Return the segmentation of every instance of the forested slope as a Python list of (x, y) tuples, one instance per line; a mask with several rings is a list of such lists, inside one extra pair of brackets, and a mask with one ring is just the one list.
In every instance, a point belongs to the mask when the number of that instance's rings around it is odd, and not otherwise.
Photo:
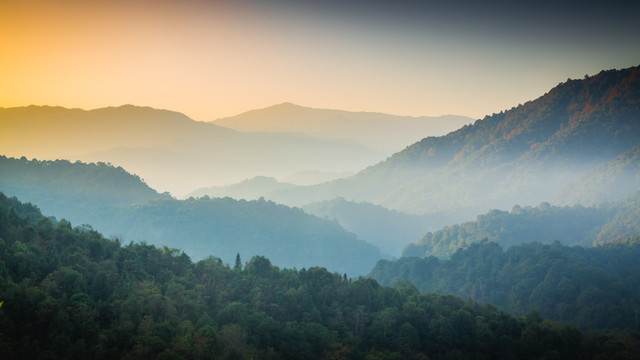
[(486, 241), (474, 244), (464, 250), (459, 250), (448, 260), (441, 261), (434, 257), (405, 257), (395, 261), (381, 260), (369, 275), (384, 285), (392, 285), (401, 280), (409, 280), (422, 292), (434, 292), (454, 295), (480, 302), (488, 302), (507, 312), (519, 316), (535, 311), (546, 318), (570, 323), (583, 329), (606, 331), (620, 331), (637, 330), (638, 325), (635, 314), (640, 310), (640, 294), (637, 290), (640, 286), (640, 237), (636, 236), (626, 240), (591, 248), (562, 246), (558, 241), (547, 245), (532, 243), (510, 247), (505, 251), (496, 243)]
[(621, 239), (640, 233), (640, 192), (636, 191), (622, 200), (601, 204), (596, 207), (585, 207), (580, 205), (557, 207), (545, 202), (536, 207), (515, 205), (510, 212), (495, 210), (479, 215), (475, 221), (448, 226), (433, 232), (429, 232), (416, 242), (407, 245), (403, 251), (403, 256), (426, 256), (449, 257), (458, 249), (467, 247), (484, 239), (495, 242), (506, 248), (510, 246), (532, 242), (551, 243), (556, 240), (566, 245), (591, 246)]
[(338, 223), (306, 214), (302, 210), (262, 200), (250, 201), (204, 197), (199, 199), (175, 200), (167, 194), (158, 194), (137, 177), (129, 174), (123, 169), (101, 163), (97, 164), (71, 163), (67, 161), (41, 161), (0, 157), (0, 190), (12, 196), (23, 197), (29, 201), (38, 204), (42, 201), (44, 209), (75, 224), (89, 224), (105, 235), (117, 237), (126, 241), (146, 241), (157, 246), (165, 245), (182, 249), (194, 259), (201, 260), (214, 253), (228, 263), (233, 262), (237, 252), (246, 257), (257, 255), (267, 256), (283, 266), (300, 268), (318, 265), (353, 276), (366, 274), (381, 257), (379, 249), (342, 228)]
[(28, 160), (24, 157), (17, 159), (0, 155), (0, 191), (28, 202), (36, 203), (45, 212), (76, 222), (90, 222), (92, 214), (107, 208), (118, 207), (160, 199), (167, 199), (171, 198), (169, 194), (160, 194), (153, 190), (139, 177), (131, 174), (122, 168), (103, 163), (92, 163), (70, 162), (66, 160), (44, 161)]
[(490, 306), (462, 300), (453, 296), (419, 295), (415, 288), (405, 283), (395, 289), (381, 286), (374, 280), (362, 278), (355, 280), (316, 267), (298, 271), (279, 268), (263, 257), (254, 257), (244, 267), (241, 261), (232, 269), (213, 256), (194, 264), (182, 251), (139, 243), (124, 244), (105, 238), (96, 232), (71, 227), (67, 221), (56, 223), (40, 216), (38, 209), (0, 195), (0, 356), (4, 359), (44, 358), (49, 359), (311, 359), (447, 359), (454, 358), (499, 359), (579, 358), (584, 359), (634, 359), (640, 351), (640, 339), (636, 333), (620, 337), (582, 333), (572, 327), (544, 320), (534, 313), (524, 318), (514, 318)]
[[(603, 71), (596, 75), (577, 80), (567, 80), (536, 99), (488, 116), (445, 136), (426, 138), (349, 178), (303, 189), (282, 190), (272, 196), (274, 200), (301, 204), (343, 196), (348, 200), (367, 201), (393, 209), (422, 214), (454, 212), (458, 217), (457, 221), (464, 221), (490, 209), (508, 209), (515, 204), (534, 205), (544, 201), (553, 201), (565, 187), (602, 163), (608, 162), (640, 145), (640, 67)], [(599, 188), (591, 191), (607, 191)]]

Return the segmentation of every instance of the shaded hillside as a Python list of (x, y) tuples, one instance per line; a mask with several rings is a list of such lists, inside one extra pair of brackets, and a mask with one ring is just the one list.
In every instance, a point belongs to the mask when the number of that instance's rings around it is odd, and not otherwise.
[(304, 211), (322, 218), (326, 218), (338, 221), (346, 229), (354, 233), (360, 238), (375, 245), (384, 252), (396, 257), (400, 255), (402, 249), (408, 242), (412, 242), (424, 235), (434, 220), (424, 216), (412, 215), (386, 209), (380, 206), (362, 202), (350, 202), (341, 197), (333, 200), (310, 204), (303, 207)]
[(273, 196), (275, 200), (293, 204), (302, 204), (343, 196), (349, 200), (373, 202), (390, 208), (416, 213), (457, 212), (461, 221), (493, 208), (507, 209), (516, 204), (530, 205), (555, 199), (564, 187), (598, 165), (631, 150), (640, 144), (640, 67), (621, 70), (604, 71), (594, 76), (562, 83), (539, 98), (498, 114), (494, 114), (443, 137), (428, 137), (393, 155), (385, 161), (370, 167), (350, 178), (312, 187), (281, 192)]
[(302, 210), (262, 200), (250, 201), (204, 197), (199, 199), (177, 200), (161, 200), (139, 205), (113, 209), (96, 215), (89, 223), (101, 232), (118, 236), (125, 240), (146, 241), (153, 244), (180, 248), (197, 261), (214, 253), (227, 263), (233, 263), (237, 252), (246, 258), (256, 255), (263, 255), (288, 268), (297, 267), (324, 266), (328, 269), (353, 276), (366, 274), (381, 256), (379, 249), (348, 232), (337, 223), (306, 214)]
[(62, 158), (90, 162), (109, 162), (125, 168), (144, 178), (152, 187), (181, 196), (194, 189), (205, 186), (222, 185), (259, 175), (284, 177), (297, 172), (311, 170), (340, 172), (347, 171), (357, 171), (378, 161), (383, 158), (385, 153), (367, 148), (352, 141), (319, 139), (299, 134), (242, 133), (208, 123), (195, 121), (180, 113), (164, 110), (127, 105), (121, 107), (97, 109), (89, 111), (56, 107), (42, 107), (0, 108), (0, 153), (7, 156), (46, 159)]
[(535, 313), (523, 318), (515, 318), (488, 306), (450, 296), (420, 295), (414, 287), (405, 283), (395, 289), (381, 286), (374, 280), (362, 278), (352, 280), (318, 267), (301, 270), (282, 270), (263, 257), (253, 257), (245, 267), (241, 263), (231, 268), (212, 256), (195, 264), (179, 250), (136, 243), (126, 245), (106, 239), (97, 232), (71, 228), (68, 222), (53, 223), (47, 218), (31, 221), (19, 215), (27, 208), (32, 215), (38, 211), (0, 194), (0, 250), (3, 255), (0, 267), (0, 354), (3, 359), (251, 359), (426, 359), (474, 358), (479, 359), (537, 359), (541, 358), (620, 359), (632, 358), (640, 345), (636, 333), (621, 337), (585, 334), (572, 327), (543, 320)]
[(546, 318), (570, 323), (583, 329), (605, 331), (637, 330), (636, 314), (640, 308), (640, 279), (637, 275), (640, 271), (640, 237), (636, 236), (627, 240), (594, 248), (566, 247), (557, 242), (550, 245), (534, 243), (510, 247), (505, 251), (497, 244), (490, 242), (477, 243), (464, 250), (457, 251), (449, 260), (441, 261), (434, 257), (422, 258), (403, 258), (395, 261), (381, 260), (369, 275), (384, 285), (392, 285), (401, 280), (409, 280), (422, 292), (434, 292), (454, 295), (480, 302), (489, 302), (517, 316), (536, 311)]
[(44, 161), (10, 158), (0, 155), (0, 191), (28, 202), (37, 203), (41, 209), (47, 213), (54, 213), (63, 218), (69, 219), (75, 222), (86, 223), (93, 219), (96, 213), (105, 208), (119, 207), (153, 200), (170, 198), (169, 194), (159, 194), (148, 186), (137, 176), (130, 174), (122, 168), (103, 163), (97, 163), (87, 164), (78, 162), (72, 163), (66, 160)]
[(640, 189), (640, 147), (637, 147), (626, 153), (619, 155), (615, 159), (600, 165), (586, 173), (578, 179), (567, 186), (556, 200), (561, 203), (571, 205), (577, 204), (594, 205), (600, 204), (607, 201), (611, 201), (620, 199), (632, 192)]
[(472, 244), (487, 239), (505, 247), (532, 242), (551, 243), (558, 240), (566, 245), (579, 245), (588, 247), (640, 234), (640, 192), (636, 192), (624, 199), (596, 207), (585, 207), (578, 205), (571, 207), (556, 207), (544, 202), (537, 207), (521, 207), (517, 205), (510, 211), (493, 210), (485, 214), (479, 215), (475, 221), (448, 226), (434, 232), (429, 232), (416, 242), (406, 246), (402, 256), (426, 256), (449, 257), (459, 249), (468, 247)]
[(444, 135), (470, 123), (474, 120), (465, 116), (448, 115), (436, 117), (419, 117), (399, 116), (379, 113), (363, 112), (353, 112), (324, 109), (313, 109), (289, 103), (284, 103), (263, 109), (254, 110), (235, 116), (216, 120), (214, 124), (246, 132), (279, 132), (300, 133), (320, 138), (333, 139), (346, 139), (353, 140), (365, 146), (382, 150), (387, 154), (398, 151), (411, 144), (427, 136), (437, 136)]
[(103, 164), (71, 163), (67, 161), (29, 161), (25, 159), (9, 159), (2, 157), (0, 163), (0, 190), (11, 196), (20, 196), (53, 214), (77, 224), (90, 224), (102, 233), (129, 241), (147, 241), (158, 246), (165, 245), (182, 249), (190, 256), (198, 260), (214, 253), (230, 264), (238, 252), (244, 256), (265, 255), (288, 267), (307, 267), (317, 265), (351, 275), (366, 274), (381, 256), (380, 251), (374, 246), (358, 239), (355, 235), (345, 230), (337, 223), (306, 214), (302, 210), (264, 201), (238, 201), (230, 198), (220, 199), (203, 198), (178, 201), (165, 194), (158, 194), (147, 186), (138, 178), (127, 173), (123, 169)]
[(225, 186), (209, 187), (197, 189), (187, 194), (187, 196), (200, 197), (204, 196), (217, 197), (230, 197), (235, 199), (256, 200), (265, 195), (280, 189), (287, 189), (296, 186), (292, 184), (278, 182), (275, 178), (261, 176), (257, 176), (238, 183)]

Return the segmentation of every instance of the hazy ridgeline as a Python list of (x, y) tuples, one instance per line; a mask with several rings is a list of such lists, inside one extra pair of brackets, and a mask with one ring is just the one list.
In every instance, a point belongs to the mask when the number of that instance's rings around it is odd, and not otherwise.
[[(385, 158), (384, 150), (367, 148), (377, 139), (344, 131), (352, 138), (335, 138), (340, 118), (357, 124), (368, 116), (380, 123), (390, 121), (386, 115), (310, 109), (285, 104), (224, 120), (257, 132), (242, 132), (194, 121), (179, 113), (129, 106), (88, 111), (46, 107), (0, 109), (0, 192), (37, 205), (49, 218), (43, 218), (38, 209), (2, 195), (0, 199), (0, 302), (0, 336), (0, 353), (16, 358), (86, 354), (99, 358), (129, 357), (190, 358), (432, 358), (634, 358), (638, 352), (637, 237), (640, 227), (640, 68), (631, 68), (563, 82), (539, 98), (440, 136), (428, 136)], [(294, 185), (281, 180), (300, 171), (321, 175), (349, 172), (355, 175), (309, 186)], [(52, 157), (101, 160), (97, 163), (26, 159), (42, 153)], [(612, 331), (615, 335), (590, 335), (539, 316), (575, 325), (586, 331)], [(153, 188), (194, 191), (182, 201)], [(258, 128), (260, 115), (282, 119), (271, 128)], [(371, 272), (370, 276), (397, 289), (381, 287), (371, 278), (348, 279)], [(294, 121), (304, 114), (316, 130)], [(438, 292), (455, 296), (423, 295), (419, 292)], [(415, 118), (397, 118), (408, 123), (423, 121)], [(401, 255), (409, 257), (392, 260), (380, 258)]]
[(300, 210), (262, 200), (252, 201), (205, 197), (198, 199), (176, 200), (165, 194), (158, 194), (139, 179), (121, 169), (104, 164), (71, 163), (67, 161), (41, 161), (0, 157), (0, 187), (12, 196), (38, 204), (45, 211), (70, 221), (76, 225), (87, 224), (99, 231), (125, 241), (146, 241), (157, 246), (165, 245), (181, 249), (194, 259), (200, 260), (212, 254), (220, 257), (227, 263), (232, 263), (237, 252), (247, 257), (255, 255), (268, 256), (282, 266), (300, 268), (320, 265), (336, 271), (354, 276), (366, 274), (381, 256), (380, 250), (343, 229), (338, 223), (306, 214)]

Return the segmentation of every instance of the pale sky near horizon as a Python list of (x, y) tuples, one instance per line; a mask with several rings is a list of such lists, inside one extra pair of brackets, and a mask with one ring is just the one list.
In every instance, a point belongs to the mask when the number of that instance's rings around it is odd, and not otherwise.
[(112, 1), (70, 0), (0, 1), (0, 107), (47, 105), (89, 109), (130, 104), (180, 111), (198, 121), (209, 121), (284, 102), (319, 108), (382, 112), (400, 115), (429, 115), (456, 114), (479, 118), (534, 99), (568, 78), (579, 78), (606, 70), (640, 65), (640, 1), (477, 1), (285, 0), (155, 0), (116, 0)]

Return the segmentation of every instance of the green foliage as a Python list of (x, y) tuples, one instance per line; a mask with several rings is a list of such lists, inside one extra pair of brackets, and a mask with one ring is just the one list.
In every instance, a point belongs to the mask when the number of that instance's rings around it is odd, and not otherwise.
[(302, 210), (281, 205), (262, 199), (251, 201), (203, 197), (199, 199), (176, 200), (165, 194), (158, 194), (136, 177), (119, 168), (104, 164), (71, 163), (59, 160), (53, 162), (0, 157), (0, 188), (13, 196), (24, 196), (27, 200), (42, 204), (45, 212), (57, 214), (75, 223), (91, 225), (103, 233), (127, 240), (143, 240), (155, 245), (181, 249), (194, 259), (200, 260), (211, 254), (216, 254), (226, 263), (233, 264), (237, 253), (247, 256), (264, 255), (283, 266), (300, 268), (317, 265), (354, 276), (366, 274), (380, 257), (379, 249), (359, 239), (336, 223), (306, 214)]
[(511, 212), (496, 210), (478, 216), (475, 221), (445, 227), (435, 232), (429, 232), (418, 241), (407, 245), (403, 251), (403, 256), (435, 256), (441, 258), (447, 258), (457, 251), (485, 239), (497, 243), (506, 248), (516, 245), (533, 242), (549, 243), (560, 241), (566, 245), (591, 246), (625, 238), (640, 233), (640, 192), (635, 192), (624, 199), (587, 208), (579, 205), (568, 207), (557, 207), (544, 202), (537, 207), (521, 207), (517, 205), (512, 208)]
[(262, 200), (252, 201), (204, 197), (199, 199), (175, 200), (160, 200), (140, 205), (110, 209), (95, 220), (97, 229), (106, 229), (130, 239), (145, 239), (152, 243), (181, 248), (194, 259), (199, 260), (212, 253), (220, 256), (225, 263), (234, 264), (238, 252), (246, 256), (264, 255), (283, 266), (301, 268), (318, 264), (333, 270), (353, 276), (366, 274), (380, 257), (380, 251), (372, 245), (358, 239), (355, 235), (344, 230), (339, 224), (306, 214), (302, 210)]
[(194, 263), (181, 251), (140, 243), (124, 245), (82, 228), (72, 228), (68, 222), (52, 223), (46, 217), (34, 222), (17, 214), (12, 200), (0, 195), (0, 275), (0, 291), (4, 302), (0, 312), (0, 353), (3, 359), (47, 358), (138, 359), (324, 359), (391, 359), (504, 358), (535, 359), (552, 356), (563, 358), (622, 358), (638, 348), (640, 340), (634, 333), (624, 337), (583, 334), (574, 328), (544, 320), (534, 315), (516, 319), (489, 305), (482, 305), (451, 296), (421, 295), (410, 284), (404, 283), (397, 289), (379, 286), (375, 280), (363, 278), (352, 280), (318, 267), (298, 271), (277, 268), (265, 257), (253, 257), (243, 270), (235, 270), (213, 257)]
[(448, 261), (441, 261), (433, 257), (422, 258), (408, 257), (393, 261), (381, 260), (369, 275), (387, 286), (400, 281), (411, 281), (421, 292), (434, 292), (459, 296), (493, 304), (510, 313), (520, 316), (535, 310), (545, 318), (570, 323), (585, 330), (618, 331), (637, 330), (636, 314), (640, 307), (640, 294), (634, 290), (640, 287), (640, 263), (640, 241), (636, 235), (628, 239), (593, 248), (573, 247), (564, 246), (557, 242), (549, 245), (533, 243), (510, 247), (507, 251), (503, 251), (498, 244), (486, 241), (474, 244), (463, 250), (458, 250)]
[(358, 237), (379, 247), (382, 251), (394, 256), (399, 256), (403, 246), (421, 236), (429, 229), (429, 224), (434, 220), (427, 216), (412, 215), (387, 209), (383, 207), (369, 203), (348, 201), (341, 197), (330, 201), (324, 201), (303, 206), (304, 211), (322, 218), (335, 219), (347, 230), (356, 233)]
[(89, 223), (85, 215), (99, 212), (105, 208), (115, 207), (145, 202), (150, 200), (171, 198), (168, 194), (159, 194), (154, 190), (148, 187), (139, 177), (128, 173), (122, 168), (99, 162), (88, 164), (78, 162), (72, 163), (66, 160), (44, 161), (10, 158), (0, 155), (0, 189), (6, 194), (17, 197), (24, 201), (36, 203), (46, 213), (53, 213), (61, 217), (82, 223)]

